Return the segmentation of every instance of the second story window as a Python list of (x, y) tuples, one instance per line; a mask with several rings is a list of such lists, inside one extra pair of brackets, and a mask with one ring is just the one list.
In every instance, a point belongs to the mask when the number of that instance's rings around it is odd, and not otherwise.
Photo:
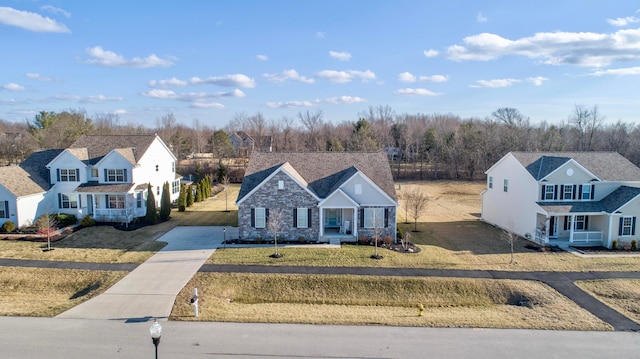
[(105, 182), (126, 182), (127, 180), (127, 173), (126, 169), (105, 169)]
[(589, 184), (583, 184), (581, 187), (581, 199), (586, 200), (590, 200), (591, 198), (591, 185)]
[(77, 169), (59, 169), (58, 172), (58, 181), (65, 182), (75, 182), (79, 180), (78, 175), (79, 170)]
[(503, 184), (503, 190), (504, 192), (508, 192), (508, 183), (509, 185), (508, 179), (504, 179)]
[(563, 199), (566, 200), (572, 200), (573, 198), (573, 185), (564, 185), (563, 188)]
[(555, 186), (553, 185), (547, 185), (543, 188), (545, 188), (544, 197), (545, 200), (553, 200), (554, 198)]

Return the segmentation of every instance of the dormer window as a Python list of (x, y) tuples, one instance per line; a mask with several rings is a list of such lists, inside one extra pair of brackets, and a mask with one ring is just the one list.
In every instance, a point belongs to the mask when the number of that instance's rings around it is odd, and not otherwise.
[(58, 169), (58, 171), (57, 180), (61, 182), (75, 182), (79, 180), (78, 173), (79, 173), (79, 169)]
[(581, 187), (581, 199), (586, 200), (590, 200), (591, 198), (591, 184), (583, 184)]
[(127, 173), (126, 169), (105, 169), (105, 182), (126, 182), (127, 180)]
[(99, 175), (98, 168), (91, 168), (91, 177), (94, 178), (98, 178)]

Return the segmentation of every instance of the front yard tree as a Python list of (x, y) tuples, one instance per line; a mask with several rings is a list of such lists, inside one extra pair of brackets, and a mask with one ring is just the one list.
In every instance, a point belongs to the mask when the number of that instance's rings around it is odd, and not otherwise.
[(52, 251), (51, 244), (51, 237), (57, 229), (58, 222), (55, 217), (56, 216), (51, 215), (46, 211), (41, 217), (39, 217), (36, 223), (38, 228), (38, 233), (47, 238), (47, 251)]
[(428, 196), (423, 192), (419, 189), (413, 189), (405, 193), (405, 204), (411, 216), (414, 220), (414, 232), (417, 232), (417, 219), (423, 214), (426, 209), (428, 200)]
[(202, 183), (200, 182), (199, 181), (196, 185), (195, 197), (193, 201), (198, 202), (202, 201)]
[(281, 230), (285, 223), (284, 215), (284, 211), (280, 209), (275, 209), (270, 211), (266, 219), (267, 223), (267, 227), (269, 231), (273, 234), (274, 239), (275, 253), (269, 256), (275, 258), (280, 258), (283, 256), (278, 253), (278, 238), (277, 236), (279, 231)]
[(194, 200), (193, 189), (192, 185), (188, 185), (187, 187), (186, 185), (186, 189), (187, 195), (186, 193), (187, 204), (186, 202), (187, 207), (191, 207), (194, 203)]
[(171, 203), (169, 191), (169, 183), (165, 182), (163, 186), (163, 190), (161, 196), (160, 221), (164, 221), (168, 220), (171, 212)]
[(225, 193), (225, 212), (229, 212), (228, 207), (228, 191), (229, 180), (227, 176), (226, 175), (222, 177), (220, 182), (223, 186), (223, 190)]
[(185, 185), (181, 185), (180, 190), (178, 201), (178, 211), (183, 213), (186, 209), (187, 204), (186, 191), (186, 187)]
[(157, 220), (157, 212), (155, 199), (152, 188), (150, 184), (148, 184), (147, 194), (146, 209), (146, 222), (149, 224), (155, 224)]

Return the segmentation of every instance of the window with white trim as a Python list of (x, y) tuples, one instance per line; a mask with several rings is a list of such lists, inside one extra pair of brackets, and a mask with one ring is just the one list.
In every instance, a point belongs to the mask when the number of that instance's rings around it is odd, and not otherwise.
[(491, 176), (489, 176), (488, 181), (488, 188), (491, 189), (493, 188), (493, 177)]
[(136, 195), (136, 207), (138, 208), (142, 208), (143, 198), (143, 192), (137, 192)]
[(582, 215), (579, 215), (575, 217), (575, 225), (574, 229), (577, 230), (586, 230), (586, 216)]
[(59, 169), (59, 181), (64, 182), (74, 182), (78, 181), (78, 176), (77, 169)]
[(504, 179), (503, 184), (503, 190), (504, 192), (508, 192), (508, 179)]
[(284, 188), (284, 182), (283, 180), (279, 180), (278, 183), (278, 188), (279, 190), (283, 190)]
[(77, 196), (71, 196), (64, 194), (60, 194), (60, 207), (63, 208), (78, 208)]
[(98, 168), (91, 168), (91, 177), (93, 178), (97, 178), (99, 177), (99, 173)]
[(9, 218), (9, 209), (8, 211), (9, 202), (7, 201), (0, 201), (0, 218)]
[(297, 208), (297, 218), (296, 220), (297, 228), (308, 228), (308, 208)]
[(254, 218), (255, 228), (265, 228), (266, 226), (266, 209), (264, 208), (255, 208), (254, 211)]
[(584, 200), (590, 200), (591, 198), (591, 184), (583, 184), (582, 187), (581, 199)]
[(364, 228), (384, 228), (384, 208), (364, 208), (364, 219), (363, 224)]
[(629, 217), (622, 217), (621, 224), (622, 222), (621, 231), (621, 235), (625, 236), (629, 236), (633, 235), (633, 227), (634, 217), (633, 217), (627, 216)]
[(564, 185), (563, 188), (563, 199), (566, 200), (572, 200), (573, 198), (573, 185)]
[(107, 202), (106, 204), (107, 208), (114, 209), (121, 209), (125, 208), (125, 195), (121, 194), (109, 194), (111, 195), (107, 195)]
[(554, 195), (555, 187), (554, 185), (546, 185), (545, 188), (544, 200), (552, 200), (554, 199)]
[(172, 194), (178, 193), (180, 190), (180, 180), (176, 180), (172, 182)]
[(124, 169), (106, 169), (107, 173), (106, 180), (108, 182), (124, 182), (125, 180), (125, 174)]

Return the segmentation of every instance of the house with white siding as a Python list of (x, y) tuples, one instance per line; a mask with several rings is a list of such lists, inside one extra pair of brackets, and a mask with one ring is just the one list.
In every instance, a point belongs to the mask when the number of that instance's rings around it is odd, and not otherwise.
[(640, 169), (618, 153), (608, 152), (510, 152), (485, 172), (487, 176), (487, 187), (482, 193), (482, 220), (539, 243), (555, 243), (575, 245), (601, 245), (609, 247), (615, 239), (621, 244), (640, 239), (636, 227), (637, 219), (640, 215)]

